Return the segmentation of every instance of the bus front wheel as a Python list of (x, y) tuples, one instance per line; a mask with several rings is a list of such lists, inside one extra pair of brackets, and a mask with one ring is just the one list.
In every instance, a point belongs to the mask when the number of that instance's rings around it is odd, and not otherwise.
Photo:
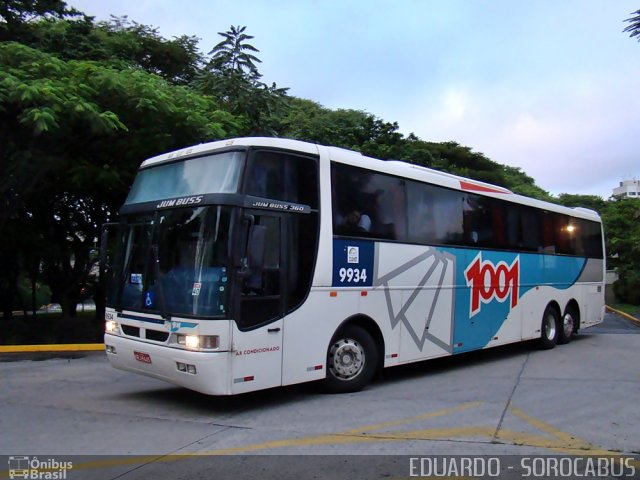
[(335, 334), (328, 349), (327, 358), (327, 375), (324, 382), (326, 390), (333, 393), (344, 393), (357, 391), (365, 387), (374, 377), (378, 363), (378, 352), (374, 340), (366, 330), (356, 325), (347, 325)]
[(549, 349), (554, 348), (558, 340), (560, 324), (560, 319), (557, 310), (552, 305), (548, 305), (544, 312), (541, 327), (541, 335), (539, 341), (540, 348), (545, 349)]

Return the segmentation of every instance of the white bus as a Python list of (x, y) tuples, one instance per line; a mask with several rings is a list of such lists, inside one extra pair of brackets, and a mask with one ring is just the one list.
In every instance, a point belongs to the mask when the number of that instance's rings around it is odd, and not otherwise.
[(160, 379), (207, 394), (228, 395), (322, 379), (329, 390), (339, 392), (355, 391), (369, 384), (378, 369), (531, 339), (546, 348), (568, 342), (578, 330), (601, 322), (604, 314), (604, 252), (601, 220), (595, 212), (580, 208), (572, 209), (516, 195), (506, 189), (402, 162), (376, 160), (349, 150), (275, 138), (244, 138), (203, 144), (152, 158), (143, 162), (119, 217), (107, 299), (105, 344), (108, 358), (114, 367)]

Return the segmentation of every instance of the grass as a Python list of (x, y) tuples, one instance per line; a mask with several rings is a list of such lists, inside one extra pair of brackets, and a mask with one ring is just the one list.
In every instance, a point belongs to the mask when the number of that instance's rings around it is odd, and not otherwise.
[(640, 306), (623, 303), (613, 303), (609, 305), (615, 309), (636, 317), (640, 319)]

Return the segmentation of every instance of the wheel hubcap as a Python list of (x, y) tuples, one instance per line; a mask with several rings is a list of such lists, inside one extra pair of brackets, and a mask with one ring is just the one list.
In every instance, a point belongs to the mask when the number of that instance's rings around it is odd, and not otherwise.
[(342, 339), (334, 343), (330, 351), (330, 363), (329, 368), (335, 377), (342, 380), (350, 380), (358, 376), (361, 372), (365, 363), (365, 353), (363, 347), (356, 341), (352, 339)]
[(553, 315), (549, 315), (546, 317), (545, 326), (545, 334), (547, 339), (552, 340), (555, 338), (556, 332), (556, 324), (555, 319)]
[(574, 321), (572, 316), (570, 313), (566, 313), (563, 318), (563, 331), (566, 338), (570, 337), (573, 333), (574, 325)]

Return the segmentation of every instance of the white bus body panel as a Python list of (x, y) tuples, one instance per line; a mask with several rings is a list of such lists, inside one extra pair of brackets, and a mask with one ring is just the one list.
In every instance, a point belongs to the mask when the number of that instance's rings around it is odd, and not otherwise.
[(282, 360), (283, 346), (282, 341), (284, 320), (281, 319), (268, 325), (249, 331), (241, 332), (233, 321), (233, 345), (231, 353), (231, 393), (236, 394), (278, 386), (282, 385)]
[[(115, 347), (117, 353), (106, 353), (111, 365), (119, 369), (155, 378), (202, 393), (213, 395), (227, 395), (231, 393), (230, 381), (231, 365), (229, 352), (215, 352), (207, 353), (184, 350), (140, 341), (113, 335), (105, 334), (105, 345)], [(177, 362), (196, 366), (197, 374), (182, 372), (177, 369)], [(144, 363), (135, 359), (134, 352), (140, 352), (149, 355), (152, 363)]]

